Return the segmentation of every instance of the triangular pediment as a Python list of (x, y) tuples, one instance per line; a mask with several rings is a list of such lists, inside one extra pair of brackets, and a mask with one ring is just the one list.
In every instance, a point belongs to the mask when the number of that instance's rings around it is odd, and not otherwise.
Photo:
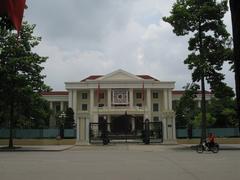
[(125, 71), (121, 69), (119, 69), (100, 78), (97, 80), (106, 81), (131, 81), (135, 80), (133, 81), (138, 81), (143, 80), (143, 79), (137, 76)]

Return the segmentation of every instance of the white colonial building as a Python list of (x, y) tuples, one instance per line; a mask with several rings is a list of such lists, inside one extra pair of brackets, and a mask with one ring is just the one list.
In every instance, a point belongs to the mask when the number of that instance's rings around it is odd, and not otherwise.
[[(107, 119), (108, 122), (121, 126), (121, 122), (117, 122), (119, 116), (123, 116), (125, 114), (130, 115), (133, 117), (131, 121), (131, 128), (133, 128), (146, 119), (155, 122), (162, 121), (163, 129), (163, 141), (173, 141), (176, 139), (175, 116), (172, 106), (173, 99), (178, 101), (179, 93), (176, 93), (176, 97), (173, 97), (174, 95), (173, 91), (175, 82), (167, 81), (161, 81), (148, 75), (134, 75), (123, 70), (118, 70), (109, 74), (103, 75), (92, 75), (78, 82), (66, 82), (65, 85), (67, 92), (52, 92), (44, 93), (42, 96), (50, 102), (50, 108), (56, 112), (66, 110), (67, 106), (72, 108), (74, 112), (74, 116), (77, 126), (77, 143), (82, 144), (87, 144), (89, 141), (89, 122), (99, 122), (103, 119)], [(50, 121), (50, 126), (55, 126), (55, 121), (53, 117)]]

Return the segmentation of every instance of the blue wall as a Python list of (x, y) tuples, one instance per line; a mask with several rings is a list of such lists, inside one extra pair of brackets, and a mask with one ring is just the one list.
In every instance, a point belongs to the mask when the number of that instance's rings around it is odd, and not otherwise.
[[(56, 138), (59, 134), (59, 129), (18, 129), (14, 130), (14, 138), (25, 139), (44, 138)], [(209, 128), (211, 129), (207, 129), (207, 133), (211, 133), (210, 132), (214, 133), (216, 137), (234, 137), (239, 136), (239, 133), (238, 128)], [(64, 132), (64, 137), (67, 138), (76, 138), (76, 130), (74, 129), (65, 129)], [(178, 129), (177, 128), (176, 133), (177, 138), (186, 138), (188, 137), (188, 133), (187, 129)], [(9, 137), (9, 130), (7, 129), (0, 129), (0, 139), (4, 139)], [(200, 137), (201, 135), (201, 129), (193, 129), (192, 132), (192, 137)]]
[[(59, 134), (59, 129), (18, 129), (14, 130), (14, 138), (25, 139), (43, 138), (56, 138)], [(76, 136), (76, 130), (74, 129), (64, 129), (64, 138), (75, 138)], [(0, 138), (4, 139), (9, 137), (9, 130), (7, 129), (0, 129)]]
[[(239, 136), (239, 133), (238, 128), (211, 128), (207, 129), (207, 134), (211, 132), (212, 133), (217, 137), (234, 137)], [(177, 128), (176, 133), (177, 138), (184, 138), (188, 137), (188, 130), (186, 129), (178, 129)], [(200, 137), (201, 135), (201, 129), (193, 129), (192, 132), (192, 137)]]

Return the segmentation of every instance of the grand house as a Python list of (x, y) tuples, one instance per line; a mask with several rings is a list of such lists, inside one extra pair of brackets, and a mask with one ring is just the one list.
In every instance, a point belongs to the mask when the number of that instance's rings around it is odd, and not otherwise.
[[(56, 115), (57, 112), (65, 111), (70, 106), (74, 112), (74, 116), (77, 126), (77, 143), (84, 144), (89, 143), (89, 122), (99, 122), (104, 119), (111, 123), (115, 124), (115, 131), (121, 131), (121, 118), (117, 118), (126, 114), (131, 116), (130, 123), (132, 130), (147, 118), (151, 122), (162, 122), (163, 137), (163, 141), (173, 141), (176, 139), (175, 116), (173, 105), (179, 100), (182, 95), (183, 91), (173, 91), (175, 82), (169, 81), (161, 81), (148, 75), (134, 75), (121, 69), (105, 75), (92, 75), (78, 82), (66, 82), (65, 85), (67, 91), (56, 91), (43, 93), (43, 97), (50, 103), (50, 107)], [(56, 120), (53, 114), (50, 121), (50, 126), (52, 127), (56, 126)], [(207, 99), (211, 99), (211, 94), (207, 93)], [(200, 95), (195, 100), (200, 103)]]

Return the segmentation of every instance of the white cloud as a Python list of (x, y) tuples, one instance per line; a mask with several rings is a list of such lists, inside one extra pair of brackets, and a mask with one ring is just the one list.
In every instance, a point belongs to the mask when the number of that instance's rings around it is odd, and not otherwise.
[[(157, 78), (162, 81), (176, 81), (176, 89), (182, 88), (186, 83), (191, 81), (191, 73), (183, 63), (188, 54), (187, 47), (188, 37), (178, 37), (172, 33), (172, 27), (161, 20), (163, 16), (168, 16), (172, 5), (175, 0), (120, 0), (116, 1), (108, 0), (80, 0), (82, 1), (74, 0), (69, 1), (59, 0), (53, 0), (44, 2), (36, 0), (32, 0), (28, 2), (28, 9), (25, 16), (29, 22), (37, 24), (37, 32), (43, 39), (43, 41), (36, 50), (41, 56), (49, 56), (49, 60), (44, 64), (45, 68), (44, 72), (47, 76), (46, 81), (54, 90), (63, 90), (65, 81), (78, 81), (92, 74), (105, 74), (121, 68), (134, 74), (148, 74)], [(229, 26), (229, 14), (224, 18)], [(231, 76), (227, 75), (227, 81), (229, 81)]]

